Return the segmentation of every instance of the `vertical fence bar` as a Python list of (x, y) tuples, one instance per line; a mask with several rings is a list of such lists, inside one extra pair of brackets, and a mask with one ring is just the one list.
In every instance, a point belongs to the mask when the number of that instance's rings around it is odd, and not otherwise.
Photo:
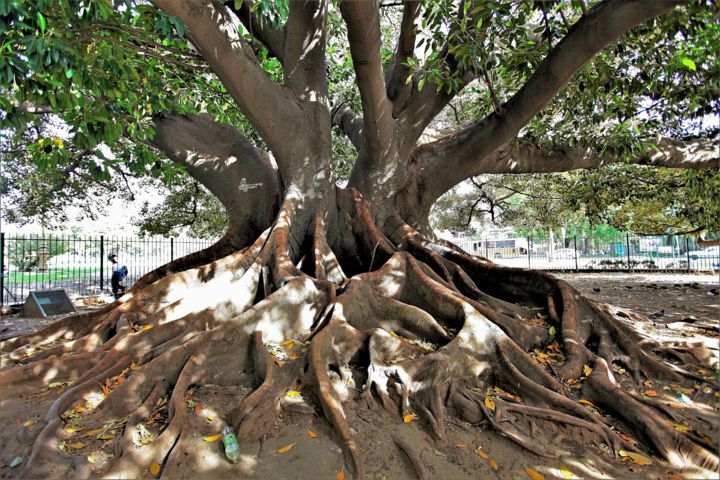
[(5, 233), (0, 231), (0, 310), (4, 304), (4, 292), (5, 286), (4, 282), (5, 268), (5, 253), (4, 255), (5, 248)]
[(577, 237), (575, 234), (573, 238), (574, 246), (574, 252), (575, 266), (575, 270), (576, 272), (579, 271), (578, 265), (578, 261), (577, 242)]
[(102, 234), (100, 237), (100, 283), (99, 281), (101, 293), (102, 291), (104, 286), (103, 282), (104, 282), (103, 274), (104, 270), (104, 237)]
[(629, 271), (632, 270), (631, 264), (630, 251), (629, 233), (626, 233), (626, 253), (628, 269)]
[(528, 270), (532, 269), (531, 268), (531, 238), (528, 234), (527, 239), (527, 245), (528, 265)]
[(686, 248), (687, 268), (687, 273), (691, 272), (690, 258), (689, 239), (687, 235), (685, 237)]
[(172, 236), (170, 239), (170, 261), (172, 262), (174, 259), (174, 239)]

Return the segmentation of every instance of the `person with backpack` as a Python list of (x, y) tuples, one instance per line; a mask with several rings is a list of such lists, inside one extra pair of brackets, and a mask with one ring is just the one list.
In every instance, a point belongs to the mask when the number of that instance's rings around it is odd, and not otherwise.
[(111, 278), (111, 288), (115, 299), (117, 299), (124, 294), (126, 287), (122, 283), (125, 279), (127, 277), (128, 271), (127, 267), (123, 265), (118, 267), (117, 256), (116, 254), (109, 254), (108, 259), (113, 265), (113, 272)]

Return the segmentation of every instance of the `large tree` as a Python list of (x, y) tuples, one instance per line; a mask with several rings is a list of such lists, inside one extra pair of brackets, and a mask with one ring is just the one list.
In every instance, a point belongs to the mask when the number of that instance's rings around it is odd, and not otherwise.
[[(178, 1), (0, 1), (4, 124), (21, 128), (35, 115), (55, 113), (71, 126), (74, 147), (93, 151), (100, 143), (131, 142), (130, 169), (152, 168), (151, 145), (209, 189), (223, 204), (229, 219), (228, 231), (214, 246), (170, 263), (144, 276), (121, 299), (94, 313), (68, 317), (36, 333), (1, 342), (2, 392), (30, 391), (43, 382), (73, 382), (51, 403), (24, 473), (88, 472), (85, 460), (68, 454), (62, 422), (81, 413), (97, 424), (125, 417), (107, 475), (137, 477), (154, 462), (171, 479), (192, 443), (185, 397), (194, 385), (254, 386), (252, 393), (235, 396), (233, 406), (213, 405), (247, 442), (270, 430), (290, 389), (305, 392), (336, 431), (348, 471), (362, 478), (367, 460), (353, 433), (365, 426), (347, 414), (359, 400), (379, 405), (399, 418), (417, 412), (435, 437), (444, 439), (447, 416), (488, 423), (527, 450), (546, 457), (554, 454), (540, 439), (556, 436), (558, 424), (617, 451), (636, 449), (621, 428), (674, 466), (718, 469), (718, 459), (705, 437), (677, 430), (670, 422), (682, 417), (712, 434), (698, 410), (675, 412), (639, 391), (643, 381), (691, 382), (700, 379), (699, 363), (686, 347), (660, 345), (642, 338), (612, 307), (586, 299), (565, 282), (543, 273), (501, 267), (431, 237), (427, 216), (434, 201), (458, 183), (480, 173), (537, 172), (587, 168), (614, 161), (708, 168), (717, 166), (717, 143), (704, 138), (668, 139), (659, 121), (642, 131), (629, 119), (660, 94), (705, 111), (696, 101), (717, 91), (717, 53), (702, 50), (718, 43), (713, 8), (706, 3), (657, 0), (608, 0), (600, 2), (406, 1), (386, 5), (370, 1)], [(461, 127), (442, 133), (426, 131), (435, 118), (466, 88), (482, 93), (477, 114)], [(135, 449), (136, 427), (169, 395), (169, 421), (155, 441)], [(624, 148), (602, 149), (600, 135), (571, 138), (567, 132), (581, 117), (605, 130), (625, 129)], [(333, 142), (333, 125), (346, 135), (356, 154), (345, 188), (337, 186), (333, 157), (343, 147)], [(549, 345), (564, 359), (551, 369), (527, 353)], [(61, 146), (37, 149), (38, 158), (53, 165), (67, 156)], [(427, 474), (413, 447), (398, 439), (420, 477)], [(666, 107), (667, 123), (683, 123), (685, 112)], [(612, 93), (615, 103), (592, 104), (601, 91)], [(609, 416), (594, 415), (578, 399), (601, 407)], [(622, 83), (641, 68), (646, 81)], [(294, 341), (304, 345), (289, 355), (280, 355)], [(583, 92), (565, 100), (568, 84)], [(82, 404), (95, 391), (103, 402)], [(696, 91), (689, 99), (680, 98), (683, 88)]]

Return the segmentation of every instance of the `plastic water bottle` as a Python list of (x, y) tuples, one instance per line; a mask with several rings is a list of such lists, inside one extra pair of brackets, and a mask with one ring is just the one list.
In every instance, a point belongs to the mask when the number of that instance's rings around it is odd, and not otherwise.
[(224, 426), (222, 430), (224, 448), (226, 456), (231, 462), (236, 463), (239, 461), (240, 457), (239, 448), (239, 444), (236, 436), (231, 426)]

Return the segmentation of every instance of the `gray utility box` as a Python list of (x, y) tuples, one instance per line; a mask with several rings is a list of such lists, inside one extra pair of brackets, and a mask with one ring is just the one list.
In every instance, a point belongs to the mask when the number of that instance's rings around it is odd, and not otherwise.
[(30, 292), (24, 306), (23, 316), (28, 317), (36, 317), (41, 316), (45, 318), (51, 316), (74, 312), (76, 311), (73, 305), (64, 289), (59, 289), (55, 290), (41, 291)]

